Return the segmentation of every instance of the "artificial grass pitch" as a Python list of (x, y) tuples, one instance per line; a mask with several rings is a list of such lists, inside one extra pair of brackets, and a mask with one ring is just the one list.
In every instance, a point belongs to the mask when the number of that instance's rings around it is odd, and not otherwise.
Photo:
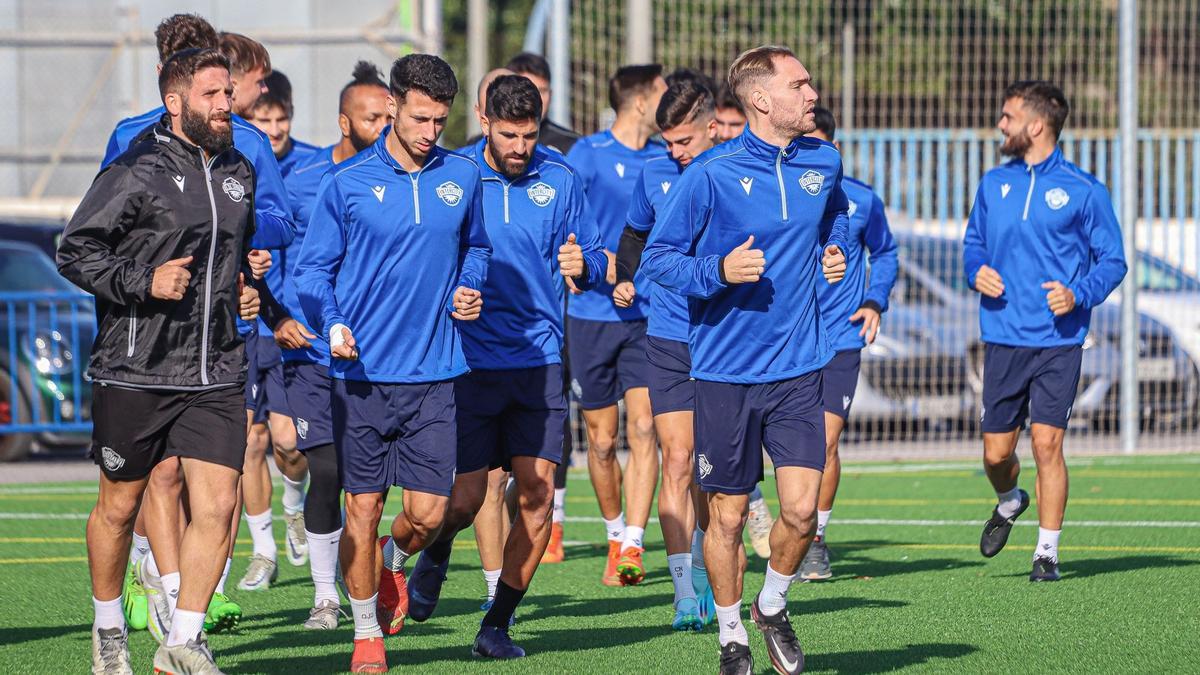
[[(1060, 550), (1063, 581), (1049, 585), (1027, 582), (1037, 530), (1034, 508), (1019, 521), (1006, 549), (991, 561), (980, 557), (977, 538), (995, 499), (976, 463), (847, 465), (827, 538), (833, 559), (833, 580), (793, 585), (788, 609), (805, 650), (808, 672), (954, 671), (959, 672), (1200, 672), (1200, 456), (1071, 459), (1071, 496)], [(482, 615), (484, 585), (471, 532), (460, 535), (438, 611), (426, 624), (411, 623), (386, 641), (391, 668), (422, 672), (651, 673), (714, 672), (718, 663), (715, 625), (696, 635), (670, 631), (672, 589), (657, 521), (647, 526), (647, 579), (638, 587), (608, 588), (599, 584), (605, 553), (603, 526), (585, 473), (573, 473), (568, 487), (567, 562), (542, 567), (518, 612), (513, 637), (531, 656), (505, 663), (473, 659), (469, 648)], [(0, 486), (0, 673), (85, 672), (89, 665), (92, 612), (84, 543), (84, 520), (94, 501), (95, 483)], [(268, 591), (252, 593), (235, 589), (249, 558), (249, 537), (243, 530), (228, 590), (246, 613), (238, 632), (209, 636), (219, 667), (229, 673), (346, 671), (353, 631), (348, 619), (334, 632), (301, 629), (313, 599), (307, 567), (291, 567), (280, 551), (280, 580)], [(145, 630), (130, 637), (135, 672), (148, 672), (156, 644)], [(757, 672), (771, 672), (764, 645), (743, 607)], [(751, 556), (745, 594), (747, 604), (761, 585), (764, 561)], [(1020, 485), (1034, 494), (1032, 462), (1027, 460)], [(285, 531), (280, 517), (274, 527), (279, 542)]]

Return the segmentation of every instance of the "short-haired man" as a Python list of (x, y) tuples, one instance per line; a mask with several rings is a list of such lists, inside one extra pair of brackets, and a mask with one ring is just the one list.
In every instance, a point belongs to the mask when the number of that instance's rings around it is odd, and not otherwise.
[(730, 89), (727, 83), (722, 83), (716, 94), (716, 114), (718, 138), (722, 143), (736, 137), (741, 134), (746, 124), (746, 116), (740, 102)]
[[(644, 162), (665, 152), (660, 144), (649, 139), (657, 130), (655, 113), (666, 86), (660, 64), (623, 66), (610, 79), (609, 100), (617, 116), (611, 128), (584, 138), (574, 145), (566, 158), (582, 179), (610, 263), (606, 280), (591, 291), (571, 297), (568, 305), (567, 338), (573, 385), (587, 427), (589, 472), (605, 525), (609, 548), (601, 582), (609, 586), (634, 585), (644, 579), (643, 539), (657, 483), (659, 465), (646, 377), (645, 340), (647, 301), (639, 298), (627, 309), (614, 306), (612, 295), (615, 278), (615, 256), (630, 203)], [(624, 398), (629, 458), (623, 477), (616, 453), (619, 422), (618, 402)]]
[(335, 584), (338, 551), (342, 530), (338, 457), (333, 438), (329, 345), (327, 341), (306, 327), (295, 284), (295, 267), (306, 235), (321, 179), (327, 172), (372, 146), (390, 120), (387, 109), (388, 88), (375, 64), (360, 60), (340, 94), (338, 122), (341, 135), (339, 142), (319, 150), (285, 179), (296, 225), (296, 238), (281, 257), (283, 300), (288, 316), (275, 324), (274, 339), (282, 349), (284, 390), (297, 434), (297, 447), (306, 458), (311, 481), (304, 499), (304, 525), (315, 598), (304, 628), (312, 630), (335, 630), (340, 612), (340, 597)]
[[(662, 449), (662, 483), (658, 503), (659, 517), (675, 593), (672, 629), (700, 631), (713, 617), (713, 602), (703, 559), (703, 538), (708, 519), (706, 505), (698, 500), (693, 504), (694, 395), (688, 339), (689, 330), (687, 298), (650, 281), (640, 290), (651, 296), (646, 340), (650, 398), (657, 435)], [(671, 192), (687, 165), (716, 144), (713, 92), (698, 79), (679, 79), (667, 88), (655, 114), (669, 156), (647, 160), (629, 210), (618, 253), (617, 283), (614, 289), (614, 300), (618, 307), (630, 306), (638, 291), (633, 281), (647, 239)]]
[(456, 533), (471, 525), (484, 499), (490, 469), (501, 468), (513, 474), (519, 511), (504, 545), (504, 561), (495, 596), (475, 640), (473, 654), (494, 658), (524, 657), (524, 650), (513, 644), (507, 630), (517, 605), (526, 593), (550, 537), (554, 467), (561, 461), (563, 424), (568, 408), (560, 370), (562, 329), (561, 301), (565, 292), (563, 277), (573, 278), (578, 289), (589, 288), (601, 279), (607, 265), (580, 181), (557, 155), (537, 146), (542, 102), (534, 85), (526, 77), (511, 74), (498, 77), (487, 90), (484, 125), (485, 138), (470, 150), (482, 173), (485, 221), (494, 248), (483, 293), (490, 301), (480, 320), (462, 326), (464, 352), (471, 371), (455, 380), (459, 458), (445, 523), (436, 543), (421, 553), (408, 586), (410, 617), (421, 622), (430, 617), (437, 605)]
[(1020, 467), (1014, 449), (1027, 417), (1030, 421), (1038, 500), (1039, 534), (1029, 581), (1055, 581), (1060, 578), (1057, 552), (1068, 493), (1068, 476), (1063, 454), (1063, 442), (1080, 376), (1083, 343), (1088, 332), (1091, 312), (1120, 284), (1127, 271), (1121, 233), (1107, 190), (1097, 179), (1066, 160), (1056, 145), (1070, 108), (1060, 88), (1046, 81), (1020, 81), (1007, 88), (998, 128), (1005, 138), (1000, 152), (1014, 159), (987, 172), (980, 183), (964, 237), (964, 270), (969, 286), (980, 293), (980, 328), (985, 347), (982, 423), (985, 470), (999, 501), (983, 530), (979, 550), (987, 558), (1003, 549), (1015, 520), (1029, 507), (1029, 496), (1017, 483)]
[(89, 377), (97, 383), (93, 407), (93, 457), (101, 467), (100, 494), (88, 524), (88, 546), (96, 615), (93, 631), (93, 673), (131, 673), (120, 594), (134, 517), (152, 468), (166, 456), (178, 457), (188, 483), (191, 520), (183, 536), (180, 554), (182, 573), (171, 631), (153, 658), (155, 671), (181, 673), (218, 673), (202, 632), (206, 612), (227, 556), (244, 440), (241, 388), (245, 367), (242, 345), (235, 328), (235, 317), (256, 318), (257, 294), (243, 283), (243, 270), (254, 225), (252, 167), (233, 146), (230, 112), (231, 87), (228, 62), (215, 50), (184, 50), (164, 62), (158, 83), (167, 113), (99, 174), (68, 225), (56, 256), (60, 272), (96, 297), (100, 327), (89, 366)]
[(565, 154), (569, 153), (575, 143), (581, 137), (569, 128), (556, 123), (548, 117), (553, 93), (549, 62), (543, 56), (530, 52), (521, 52), (514, 56), (504, 66), (509, 72), (527, 77), (537, 88), (541, 98), (543, 115), (539, 131), (539, 144)]
[[(897, 247), (889, 227), (883, 202), (869, 186), (845, 175), (842, 184), (848, 200), (849, 235), (846, 241), (847, 275), (842, 283), (822, 286), (818, 292), (820, 307), (835, 356), (822, 370), (826, 449), (826, 458), (818, 501), (816, 535), (801, 565), (800, 578), (807, 580), (829, 579), (832, 575), (825, 535), (840, 480), (840, 437), (850, 413), (859, 374), (861, 351), (866, 345), (873, 343), (880, 327), (881, 316), (887, 309), (889, 295), (897, 275)], [(836, 121), (831, 111), (819, 106), (814, 109), (815, 130), (808, 135), (840, 147), (835, 139)], [(869, 285), (867, 270), (867, 252), (870, 260)]]
[[(456, 444), (454, 379), (468, 371), (456, 322), (478, 319), (483, 304), (482, 291), (491, 247), (484, 229), (479, 169), (472, 160), (436, 147), (459, 87), (452, 68), (438, 56), (413, 53), (397, 60), (391, 70), (388, 109), (396, 121), (369, 150), (323, 177), (296, 269), (295, 281), (306, 321), (330, 343), (334, 440), (341, 455), (347, 518), (341, 541), (341, 567), (349, 593), (355, 627), (351, 672), (384, 672), (387, 668), (381, 628), (391, 635), (402, 629), (407, 606), (403, 564), (433, 541), (441, 527), (453, 482)], [(391, 537), (376, 537), (385, 493), (392, 485), (403, 487), (403, 510), (391, 524)], [(376, 575), (382, 546), (383, 579)]]
[(812, 110), (818, 97), (808, 72), (788, 48), (768, 45), (743, 52), (730, 67), (728, 81), (747, 111), (748, 127), (740, 136), (703, 154), (684, 172), (648, 240), (641, 266), (650, 278), (689, 297), (689, 344), (695, 388), (696, 475), (709, 503), (709, 528), (705, 535), (704, 556), (715, 599), (722, 673), (752, 673), (751, 653), (740, 615), (743, 570), (739, 559), (749, 493), (763, 477), (763, 448), (773, 461), (781, 512), (773, 527), (765, 584), (751, 606), (751, 615), (765, 640), (773, 667), (780, 673), (799, 673), (803, 667), (803, 654), (786, 612), (787, 591), (814, 534), (816, 504), (825, 455), (824, 419), (821, 407), (821, 370), (833, 354), (817, 298), (819, 288), (844, 276), (847, 202), (841, 186), (841, 156), (832, 145), (802, 136), (814, 129)]
[(267, 90), (257, 99), (251, 112), (250, 121), (268, 137), (282, 176), (286, 180), (293, 169), (318, 151), (319, 147), (294, 138), (291, 133), (294, 111), (291, 83), (285, 74), (274, 69), (264, 80)]
[[(179, 502), (182, 491), (182, 483), (178, 460), (169, 456), (154, 469), (139, 513), (135, 533), (135, 543), (140, 544), (138, 530), (144, 531), (155, 541), (153, 553), (135, 548), (124, 594), (131, 625), (146, 617), (145, 625), (160, 643), (169, 631), (173, 599), (177, 595), (179, 575), (179, 533), (182, 529)], [(252, 125), (237, 115), (230, 114), (234, 142), (239, 152), (253, 164), (255, 173), (255, 225), (252, 245), (260, 250), (282, 246), (292, 241), (294, 230), (281, 178), (268, 139)], [(216, 49), (220, 44), (218, 33), (206, 20), (196, 14), (175, 14), (161, 21), (155, 31), (160, 74), (164, 63), (174, 54), (185, 49)], [(160, 106), (143, 114), (120, 121), (110, 136), (101, 168), (106, 167), (128, 148), (134, 139), (161, 119), (167, 110)], [(241, 608), (223, 593), (232, 562), (232, 547), (226, 567), (217, 585), (205, 630), (210, 633), (231, 628), (240, 620)], [(244, 339), (249, 332), (249, 325), (239, 319), (238, 326)], [(141, 610), (147, 603), (149, 611)]]

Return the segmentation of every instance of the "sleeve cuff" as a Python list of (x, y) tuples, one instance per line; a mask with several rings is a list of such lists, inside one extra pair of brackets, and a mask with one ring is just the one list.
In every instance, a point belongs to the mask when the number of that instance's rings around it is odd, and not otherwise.
[(723, 286), (727, 286), (729, 283), (726, 277), (724, 266), (724, 262), (727, 256), (721, 256), (717, 261), (717, 265), (718, 277), (720, 282)]
[(865, 308), (871, 309), (875, 311), (881, 315), (884, 311), (881, 305), (876, 301), (871, 299), (867, 299), (860, 305), (860, 309)]

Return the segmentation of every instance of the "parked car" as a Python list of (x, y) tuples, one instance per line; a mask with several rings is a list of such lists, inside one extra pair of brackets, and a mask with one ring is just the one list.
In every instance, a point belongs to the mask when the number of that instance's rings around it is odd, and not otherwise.
[[(59, 274), (48, 256), (32, 244), (0, 241), (0, 461), (23, 459), (31, 452), (63, 447), (85, 447), (90, 434), (82, 428), (90, 421), (91, 386), (84, 375), (96, 329), (93, 300)], [(32, 432), (5, 433), (2, 426), (12, 424), (53, 423), (58, 422), (75, 425), (73, 430), (63, 430), (64, 424), (51, 424), (59, 428)], [(60, 299), (38, 298), (43, 293)]]
[[(1138, 284), (1137, 305), (1139, 312), (1151, 316), (1168, 327), (1179, 344), (1194, 362), (1200, 363), (1200, 280), (1159, 257), (1139, 251), (1137, 272)], [(1109, 302), (1119, 304), (1120, 293), (1113, 295)]]

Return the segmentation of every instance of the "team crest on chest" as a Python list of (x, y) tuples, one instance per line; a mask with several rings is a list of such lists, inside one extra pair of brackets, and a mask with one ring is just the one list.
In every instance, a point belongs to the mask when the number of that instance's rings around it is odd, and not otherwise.
[(461, 200), (463, 195), (463, 191), (461, 187), (452, 181), (448, 181), (443, 183), (436, 188), (436, 195), (445, 203), (449, 206), (456, 206)]
[(799, 182), (802, 188), (811, 195), (817, 195), (820, 191), (825, 177), (820, 173), (814, 170), (808, 170), (799, 178)]
[(1069, 196), (1067, 192), (1061, 188), (1053, 188), (1045, 193), (1045, 200), (1047, 205), (1053, 210), (1058, 210), (1065, 206), (1069, 201)]
[(242, 184), (233, 177), (227, 177), (222, 184), (222, 189), (233, 202), (241, 202), (245, 194), (245, 190)]
[(536, 205), (540, 207), (545, 207), (552, 201), (556, 194), (556, 189), (543, 182), (540, 182), (528, 188), (527, 193), (531, 201)]

